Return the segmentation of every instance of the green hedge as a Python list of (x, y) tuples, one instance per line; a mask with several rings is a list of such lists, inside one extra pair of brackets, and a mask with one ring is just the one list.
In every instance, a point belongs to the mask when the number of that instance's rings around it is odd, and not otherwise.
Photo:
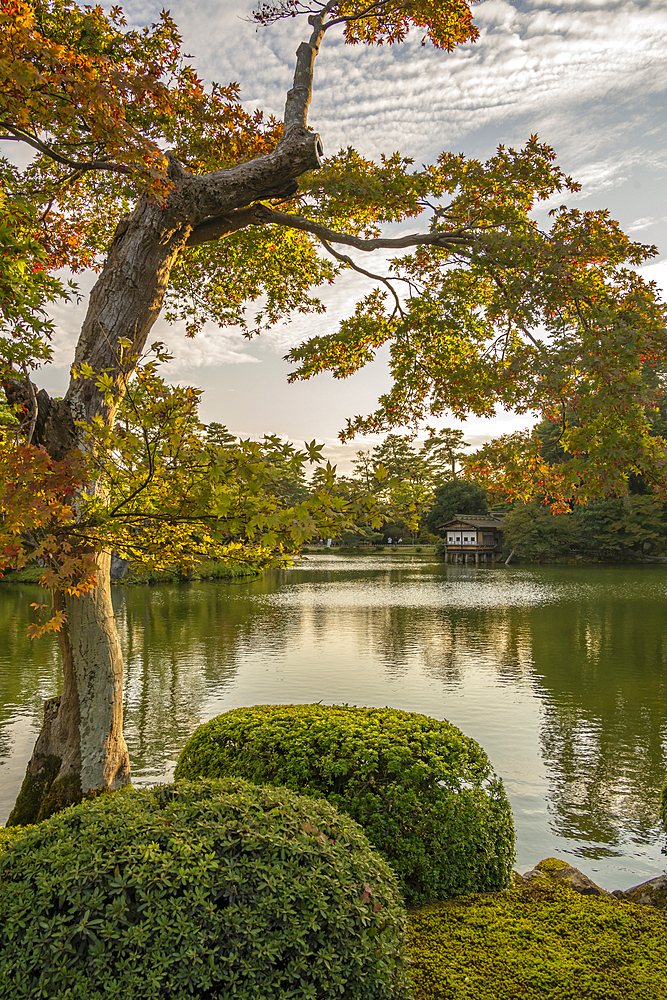
[(147, 791), (123, 790), (68, 809), (28, 831), (22, 838), (5, 844), (0, 859), (0, 996), (5, 1000), (186, 1000), (259, 1000), (288, 1000), (396, 1000), (409, 996), (404, 961), (405, 912), (393, 875), (356, 824), (325, 802), (303, 798), (282, 788), (261, 788), (233, 778), (224, 782), (184, 783)]
[(482, 748), (447, 722), (396, 710), (314, 705), (257, 706), (229, 711), (197, 729), (182, 751), (175, 774), (182, 778), (213, 777), (234, 774), (261, 784), (274, 783), (310, 794), (323, 796), (362, 825), (371, 842), (387, 857), (399, 878), (408, 904), (473, 892), (497, 891), (509, 884), (514, 857), (514, 833), (509, 802)]

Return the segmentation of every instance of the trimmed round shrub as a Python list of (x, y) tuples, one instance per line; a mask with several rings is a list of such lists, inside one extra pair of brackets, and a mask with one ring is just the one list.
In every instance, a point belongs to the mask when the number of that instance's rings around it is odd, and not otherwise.
[(148, 791), (122, 790), (69, 809), (45, 821), (5, 847), (0, 857), (0, 994), (4, 1000), (154, 1000), (256, 1000), (261, 997), (273, 1000), (398, 1000), (409, 995), (404, 959), (405, 911), (392, 872), (356, 824), (325, 801), (303, 798), (283, 788), (261, 788), (234, 778), (223, 782), (181, 783)]
[(447, 722), (397, 710), (315, 705), (282, 705), (235, 709), (199, 727), (187, 742), (178, 761), (176, 776), (187, 778), (238, 775), (260, 784), (273, 783), (324, 797), (362, 825), (372, 844), (384, 854), (398, 875), (407, 902), (413, 904), (474, 892), (497, 891), (509, 885), (514, 857), (514, 832), (509, 801), (481, 746)]

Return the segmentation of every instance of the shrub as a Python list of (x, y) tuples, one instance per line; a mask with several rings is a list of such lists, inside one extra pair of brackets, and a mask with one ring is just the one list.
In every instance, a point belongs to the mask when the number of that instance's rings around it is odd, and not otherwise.
[(308, 998), (312, 1000), (397, 1000), (407, 995), (403, 953), (405, 913), (392, 873), (356, 824), (325, 802), (309, 800), (282, 788), (259, 788), (237, 779), (223, 782), (184, 783), (146, 791), (124, 790), (69, 809), (49, 819), (6, 847), (0, 857), (0, 994), (4, 1000), (144, 1000), (198, 998), (202, 1000)]
[(0, 854), (10, 846), (18, 838), (24, 835), (27, 830), (32, 829), (32, 826), (23, 827), (19, 826), (14, 827), (0, 827)]
[(179, 777), (238, 775), (258, 783), (274, 783), (325, 797), (362, 825), (371, 842), (386, 856), (400, 879), (407, 902), (412, 903), (472, 892), (496, 891), (509, 884), (514, 855), (514, 833), (509, 802), (481, 747), (447, 722), (396, 710), (312, 705), (257, 706), (230, 711), (199, 727), (184, 747), (175, 772)]
[(660, 814), (665, 831), (667, 832), (667, 776), (662, 788)]

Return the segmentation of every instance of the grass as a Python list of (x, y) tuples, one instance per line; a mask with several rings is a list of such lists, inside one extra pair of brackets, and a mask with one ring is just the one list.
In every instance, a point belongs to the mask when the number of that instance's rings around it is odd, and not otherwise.
[(403, 555), (410, 554), (431, 555), (435, 554), (435, 544), (418, 543), (414, 546), (410, 545), (392, 546), (377, 545), (355, 546), (304, 546), (301, 551), (306, 555), (322, 553), (350, 555), (360, 555), (396, 554)]
[[(261, 571), (253, 566), (231, 566), (212, 560), (199, 563), (192, 573), (185, 576), (179, 573), (177, 569), (171, 567), (161, 571), (128, 572), (126, 576), (119, 580), (112, 580), (112, 584), (149, 584), (181, 582), (195, 580), (209, 580), (246, 578), (259, 576)], [(39, 584), (45, 569), (35, 564), (31, 564), (21, 571), (9, 570), (0, 578), (0, 582), (27, 584)]]
[(239, 566), (232, 566), (212, 560), (207, 560), (198, 564), (191, 573), (184, 575), (174, 568), (168, 568), (162, 571), (129, 572), (126, 576), (119, 580), (113, 582), (117, 584), (149, 584), (183, 582), (187, 582), (199, 580), (209, 580), (247, 578), (259, 576), (261, 571), (251, 565)]
[(494, 894), (460, 897), (410, 914), (410, 946), (416, 1000), (667, 1000), (667, 913), (631, 903), (579, 895), (565, 886), (550, 884), (545, 878), (544, 883)]
[(45, 569), (35, 564), (30, 564), (24, 569), (19, 571), (11, 570), (5, 570), (0, 582), (31, 583), (39, 583)]

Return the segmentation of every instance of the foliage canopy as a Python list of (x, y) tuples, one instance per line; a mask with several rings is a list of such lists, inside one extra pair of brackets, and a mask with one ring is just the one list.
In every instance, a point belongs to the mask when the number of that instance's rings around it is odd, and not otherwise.
[[(33, 158), (23, 169), (0, 162), (0, 194), (9, 221), (0, 228), (0, 293), (4, 296), (0, 334), (0, 376), (16, 422), (0, 428), (0, 554), (4, 565), (45, 559), (44, 582), (57, 590), (56, 613), (34, 629), (59, 628), (64, 661), (71, 663), (52, 732), (45, 724), (31, 766), (34, 779), (44, 758), (60, 760), (57, 782), (73, 779), (81, 760), (89, 761), (81, 788), (114, 787), (129, 780), (129, 760), (122, 734), (122, 663), (108, 585), (108, 549), (186, 562), (205, 554), (264, 565), (279, 562), (310, 533), (334, 532), (373, 510), (369, 498), (333, 488), (333, 469), (323, 472), (315, 499), (286, 498), (279, 468), (317, 458), (317, 445), (280, 458), (278, 446), (206, 442), (193, 414), (197, 392), (165, 386), (145, 350), (159, 314), (195, 333), (207, 322), (240, 328), (249, 337), (296, 314), (322, 314), (321, 290), (350, 268), (367, 276), (368, 290), (333, 334), (314, 334), (288, 354), (297, 379), (328, 371), (338, 378), (353, 374), (388, 344), (393, 385), (372, 414), (352, 417), (342, 435), (419, 425), (444, 413), (489, 415), (497, 405), (564, 421), (561, 464), (544, 463), (532, 438), (519, 448), (517, 491), (538, 487), (558, 503), (624, 491), (633, 473), (661, 494), (667, 487), (667, 443), (651, 421), (664, 375), (665, 307), (636, 270), (656, 249), (631, 241), (605, 211), (581, 211), (561, 203), (580, 186), (556, 165), (553, 149), (534, 135), (519, 149), (502, 146), (484, 162), (446, 151), (419, 169), (401, 152), (380, 149), (372, 160), (351, 149), (326, 152), (308, 120), (316, 58), (327, 33), (342, 32), (348, 44), (395, 45), (411, 31), (443, 52), (476, 39), (470, 4), (462, 0), (270, 0), (255, 12), (259, 25), (304, 14), (309, 37), (300, 44), (282, 123), (243, 108), (237, 85), (205, 85), (181, 50), (181, 38), (168, 13), (144, 28), (129, 29), (119, 8), (80, 6), (72, 0), (0, 0), (0, 137), (27, 145)], [(79, 337), (68, 389), (61, 401), (34, 386), (29, 374), (54, 356), (48, 302), (77, 293), (56, 280), (61, 267), (99, 271)], [(387, 270), (376, 274), (359, 260), (374, 250), (393, 252)], [(424, 503), (419, 482), (400, 501), (415, 514)], [(80, 725), (79, 707), (95, 716), (96, 725)], [(397, 231), (409, 219), (419, 220), (418, 233)], [(89, 697), (110, 685), (114, 698)], [(128, 415), (134, 397), (146, 412)]]

